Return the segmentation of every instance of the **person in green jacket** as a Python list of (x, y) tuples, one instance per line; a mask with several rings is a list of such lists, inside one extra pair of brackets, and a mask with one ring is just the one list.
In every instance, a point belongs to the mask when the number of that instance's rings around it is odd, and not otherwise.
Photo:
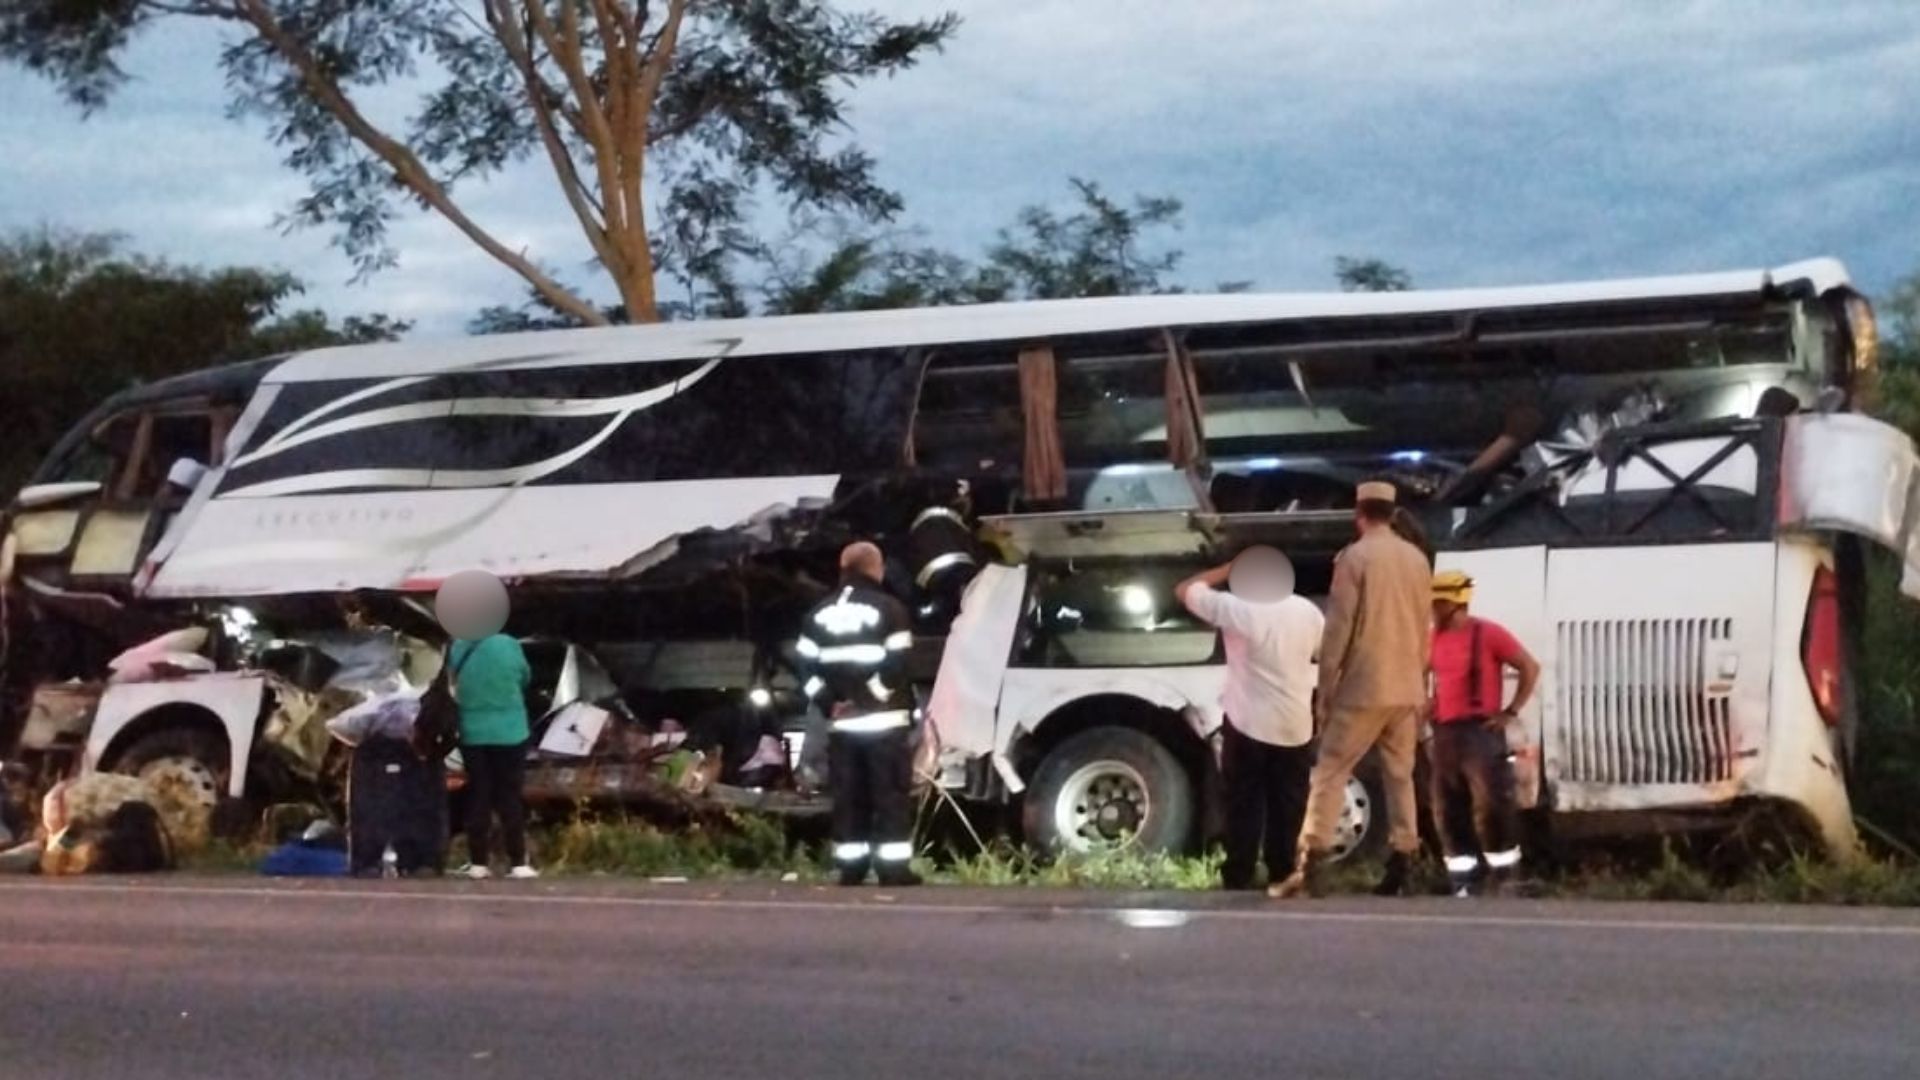
[(526, 747), (531, 732), (524, 697), (531, 673), (519, 641), (499, 632), (476, 640), (456, 639), (449, 648), (453, 692), (459, 708), (461, 753), (467, 776), (467, 828), (469, 863), (458, 872), (476, 880), (492, 876), (489, 864), (493, 816), (499, 817), (510, 867), (509, 878), (530, 879), (539, 877), (526, 856), (524, 785)]

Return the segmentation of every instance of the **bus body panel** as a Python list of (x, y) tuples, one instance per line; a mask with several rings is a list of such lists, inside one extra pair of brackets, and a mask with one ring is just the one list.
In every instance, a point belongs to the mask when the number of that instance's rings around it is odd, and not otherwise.
[[(1818, 829), (1822, 839), (1831, 850), (1850, 850), (1858, 840), (1847, 791), (1843, 752), (1834, 730), (1821, 718), (1806, 671), (1801, 649), (1816, 574), (1835, 565), (1830, 543), (1822, 537), (1805, 535), (1786, 538), (1778, 545), (1775, 574), (1775, 632), (1771, 662), (1773, 674), (1768, 728), (1759, 765), (1751, 774), (1750, 787), (1754, 794), (1786, 800), (1806, 812)], [(1845, 678), (1858, 678), (1858, 672), (1847, 672)]]
[(477, 567), (507, 578), (601, 574), (643, 568), (644, 557), (681, 536), (705, 530), (737, 528), (770, 513), (831, 499), (839, 477), (829, 475), (624, 484), (595, 484), (356, 493), (263, 498), (218, 497), (207, 502), (153, 578), (147, 594), (156, 598), (219, 597), (379, 588), (431, 588), (446, 575)]
[(1557, 811), (1597, 811), (1716, 806), (1753, 791), (1766, 745), (1775, 638), (1774, 589), (1775, 542), (1556, 549), (1548, 558), (1548, 614), (1555, 634), (1556, 708), (1545, 734), (1546, 769)]

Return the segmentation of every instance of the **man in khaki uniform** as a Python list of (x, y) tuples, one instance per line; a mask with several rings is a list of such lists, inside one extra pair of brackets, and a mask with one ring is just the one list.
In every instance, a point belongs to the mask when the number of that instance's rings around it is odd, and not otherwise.
[(1392, 529), (1396, 492), (1391, 483), (1369, 482), (1358, 486), (1355, 518), (1360, 537), (1337, 557), (1319, 656), (1319, 696), (1315, 705), (1321, 740), (1311, 778), (1306, 819), (1299, 842), (1304, 856), (1295, 873), (1270, 891), (1277, 897), (1320, 894), (1335, 826), (1342, 812), (1347, 784), (1359, 759), (1376, 743), (1380, 745), (1392, 851), (1386, 874), (1375, 892), (1385, 895), (1404, 893), (1419, 840), (1413, 777), (1420, 711), (1426, 701), (1430, 634), (1431, 568), (1423, 552)]

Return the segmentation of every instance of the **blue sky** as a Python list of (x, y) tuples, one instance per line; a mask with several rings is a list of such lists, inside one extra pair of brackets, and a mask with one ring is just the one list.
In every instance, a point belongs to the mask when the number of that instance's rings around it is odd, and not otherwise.
[[(1185, 4), (1128, 0), (867, 0), (892, 15), (957, 9), (966, 22), (945, 56), (854, 95), (853, 130), (908, 202), (904, 220), (939, 245), (975, 252), (1024, 204), (1063, 199), (1068, 175), (1098, 180), (1112, 193), (1174, 194), (1186, 203), (1183, 280), (1197, 286), (1236, 279), (1277, 290), (1326, 287), (1336, 254), (1374, 254), (1408, 267), (1421, 285), (1496, 284), (1777, 264), (1820, 253), (1840, 256), (1871, 292), (1920, 267), (1920, 7), (1914, 0), (1843, 0), (1825, 5), (1766, 0), (1499, 2), (1488, 0), (1199, 0)], [(433, 217), (409, 216), (396, 229), (402, 264), (361, 285), (323, 232), (280, 234), (273, 219), (302, 190), (255, 123), (226, 120), (215, 33), (161, 29), (142, 36), (127, 63), (138, 83), (85, 123), (48, 86), (12, 69), (0, 73), (0, 228), (41, 224), (124, 232), (138, 249), (183, 261), (280, 266), (308, 281), (307, 301), (339, 314), (378, 310), (417, 320), (421, 335), (456, 334), (474, 309), (520, 296), (518, 283)], [(466, 203), (497, 234), (576, 278), (586, 277), (584, 248), (543, 172), (525, 166), (467, 192)]]

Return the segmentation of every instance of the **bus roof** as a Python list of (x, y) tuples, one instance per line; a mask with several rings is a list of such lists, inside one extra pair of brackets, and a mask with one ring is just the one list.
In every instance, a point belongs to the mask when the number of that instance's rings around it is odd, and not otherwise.
[(682, 322), (478, 336), (425, 343), (389, 343), (336, 347), (294, 354), (266, 377), (269, 383), (435, 375), (463, 371), (685, 360), (721, 356), (746, 357), (1043, 340), (1062, 336), (1170, 328), (1618, 304), (1667, 300), (1752, 297), (1756, 302), (1775, 290), (1815, 296), (1850, 285), (1846, 268), (1835, 259), (1818, 258), (1776, 268), (1549, 285), (1386, 292), (1183, 294), (998, 303), (962, 306)]

